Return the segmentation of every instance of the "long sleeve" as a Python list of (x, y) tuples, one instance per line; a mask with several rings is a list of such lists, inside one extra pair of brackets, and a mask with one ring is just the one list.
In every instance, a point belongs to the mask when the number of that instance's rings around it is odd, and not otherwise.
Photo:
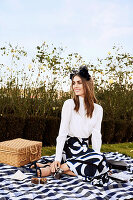
[(96, 152), (100, 153), (101, 145), (102, 145), (101, 132), (101, 126), (103, 115), (103, 108), (100, 106), (98, 106), (96, 113), (97, 117), (96, 118), (96, 122), (94, 127), (92, 131), (92, 150), (93, 148)]
[(59, 134), (56, 140), (56, 152), (55, 161), (60, 161), (61, 163), (62, 155), (63, 150), (67, 135), (68, 135), (69, 131), (69, 125), (71, 117), (72, 105), (72, 99), (69, 99), (65, 101), (63, 107), (62, 106), (61, 120), (59, 132)]

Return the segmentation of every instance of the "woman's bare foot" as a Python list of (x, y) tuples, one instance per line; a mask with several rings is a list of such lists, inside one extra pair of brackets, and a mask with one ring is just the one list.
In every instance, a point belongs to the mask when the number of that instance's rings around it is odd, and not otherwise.
[(46, 177), (51, 175), (51, 171), (50, 166), (45, 166), (47, 167), (41, 167), (43, 168), (38, 167), (36, 171), (37, 175), (37, 177)]

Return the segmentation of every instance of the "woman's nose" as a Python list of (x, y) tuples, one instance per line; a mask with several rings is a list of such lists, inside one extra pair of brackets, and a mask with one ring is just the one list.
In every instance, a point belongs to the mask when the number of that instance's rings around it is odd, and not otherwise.
[(79, 84), (75, 83), (75, 87), (79, 86), (77, 85)]

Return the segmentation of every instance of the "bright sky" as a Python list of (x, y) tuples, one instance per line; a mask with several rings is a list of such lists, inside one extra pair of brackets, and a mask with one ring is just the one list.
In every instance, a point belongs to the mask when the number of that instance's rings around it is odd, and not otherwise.
[(133, 53), (133, 0), (0, 0), (0, 47), (6, 42), (11, 42), (11, 44), (17, 44), (26, 48), (30, 51), (34, 51), (36, 46), (41, 44), (45, 41), (49, 44), (53, 43), (57, 47), (61, 45), (65, 47), (72, 52), (76, 52), (80, 54), (86, 61), (92, 59), (99, 57), (104, 58), (107, 54), (107, 52), (111, 50), (114, 44), (122, 45), (125, 50), (131, 54)]

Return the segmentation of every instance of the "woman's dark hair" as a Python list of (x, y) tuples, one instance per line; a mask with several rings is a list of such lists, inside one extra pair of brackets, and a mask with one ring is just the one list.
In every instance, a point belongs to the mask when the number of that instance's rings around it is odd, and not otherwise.
[[(94, 93), (94, 84), (92, 79), (90, 76), (89, 80), (85, 80), (87, 79), (85, 78), (78, 73), (76, 75), (75, 73), (72, 77), (72, 91), (73, 89), (73, 80), (75, 76), (79, 76), (81, 79), (83, 85), (84, 93), (84, 101), (86, 112), (87, 117), (90, 117), (91, 119), (92, 115), (94, 108), (94, 103), (98, 102), (97, 101)], [(75, 92), (74, 95), (74, 99), (73, 97), (75, 105), (74, 111), (75, 110), (77, 112), (78, 112), (80, 104), (79, 101), (79, 96), (75, 95)]]

